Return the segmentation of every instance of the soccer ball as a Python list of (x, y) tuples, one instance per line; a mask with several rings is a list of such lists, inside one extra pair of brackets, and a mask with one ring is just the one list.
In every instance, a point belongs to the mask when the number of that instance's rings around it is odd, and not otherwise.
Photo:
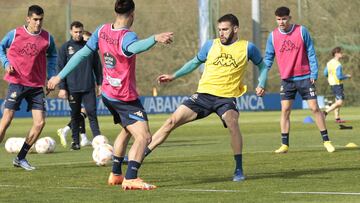
[(102, 144), (108, 144), (109, 142), (107, 138), (103, 135), (98, 135), (94, 137), (92, 141), (92, 146), (94, 149), (98, 146)]
[(43, 137), (45, 138), (40, 138), (35, 144), (35, 149), (37, 153), (41, 153), (41, 154), (45, 153), (49, 153), (54, 152), (56, 146), (56, 142), (50, 137)]
[(5, 148), (8, 153), (18, 153), (21, 149), (25, 141), (25, 138), (15, 137), (11, 137), (13, 138), (8, 138), (5, 144)]
[(111, 145), (107, 144), (103, 144), (99, 145), (93, 150), (92, 157), (97, 166), (104, 166), (110, 162), (112, 158), (113, 151), (113, 147)]

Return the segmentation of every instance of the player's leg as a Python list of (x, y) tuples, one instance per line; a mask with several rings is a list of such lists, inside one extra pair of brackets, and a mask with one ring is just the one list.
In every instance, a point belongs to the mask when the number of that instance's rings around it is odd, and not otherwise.
[(325, 118), (324, 114), (322, 113), (317, 102), (317, 98), (315, 84), (311, 83), (310, 79), (306, 79), (308, 80), (304, 80), (297, 82), (298, 87), (300, 96), (301, 95), (302, 99), (307, 101), (309, 108), (313, 114), (315, 121), (315, 122), (317, 126), (320, 131), (321, 137), (322, 137), (324, 146), (328, 152), (333, 152), (336, 150), (335, 149), (331, 143), (328, 136), (328, 132), (326, 127)]
[(92, 131), (93, 137), (94, 137), (101, 134), (98, 122), (97, 114), (96, 109), (97, 106), (96, 101), (96, 95), (95, 90), (92, 90), (83, 94), (83, 104), (85, 108), (87, 116), (88, 116), (90, 127)]
[(14, 117), (15, 111), (7, 108), (5, 108), (3, 114), (3, 115), (0, 122), (0, 143), (2, 142), (5, 136), (7, 130), (10, 125), (12, 120)]
[(146, 183), (142, 179), (138, 178), (138, 171), (141, 166), (142, 161), (144, 156), (144, 152), (146, 147), (151, 141), (151, 136), (149, 128), (147, 121), (138, 121), (134, 123), (126, 126), (126, 128), (133, 137), (134, 141), (129, 151), (129, 159), (128, 166), (124, 180), (121, 187), (125, 190), (151, 190), (156, 188), (156, 186)]
[(82, 97), (81, 93), (69, 92), (69, 105), (71, 109), (71, 125), (72, 137), (73, 141), (71, 145), (71, 149), (74, 150), (79, 150), (80, 148), (80, 124), (81, 118), (82, 118), (80, 113), (81, 111), (81, 105)]
[(121, 167), (124, 161), (127, 145), (131, 137), (130, 133), (124, 128), (123, 128), (118, 136), (114, 142), (114, 146), (112, 171), (109, 176), (108, 180), (108, 184), (111, 185), (117, 185), (122, 184), (123, 180), (122, 169)]
[(80, 129), (80, 133), (82, 134), (86, 134), (86, 131), (85, 120), (87, 117), (86, 111), (84, 107), (81, 108), (81, 113), (79, 114), (81, 114)]
[(239, 112), (233, 109), (231, 109), (227, 111), (222, 115), (222, 120), (224, 121), (229, 131), (231, 138), (231, 146), (233, 151), (235, 163), (235, 167), (233, 181), (241, 181), (245, 179), (245, 177), (243, 174), (242, 160), (242, 156), (243, 140), (238, 121), (239, 117)]
[(8, 90), (4, 103), (4, 110), (3, 115), (0, 122), (0, 143), (1, 143), (5, 136), (7, 130), (10, 125), (12, 120), (14, 117), (15, 111), (19, 110), (20, 105), (23, 98), (23, 86), (16, 84), (9, 84)]
[(147, 155), (159, 145), (163, 143), (167, 138), (173, 130), (182, 125), (191, 121), (195, 120), (197, 116), (197, 113), (192, 110), (188, 107), (184, 105), (180, 105), (176, 110), (165, 122), (157, 131), (153, 134), (151, 143), (148, 146), (145, 153)]
[(281, 146), (276, 151), (275, 149), (275, 153), (288, 153), (289, 143), (290, 121), (290, 116), (293, 102), (295, 98), (297, 90), (294, 81), (284, 80), (282, 80), (281, 85), (280, 91), (281, 101), (281, 115), (280, 119), (281, 137)]
[(315, 122), (319, 130), (322, 137), (324, 146), (328, 152), (334, 152), (335, 150), (329, 139), (329, 138), (326, 126), (324, 114), (323, 116), (322, 112), (321, 112), (316, 99), (310, 99), (312, 100), (307, 100), (308, 105), (314, 116), (315, 120)]

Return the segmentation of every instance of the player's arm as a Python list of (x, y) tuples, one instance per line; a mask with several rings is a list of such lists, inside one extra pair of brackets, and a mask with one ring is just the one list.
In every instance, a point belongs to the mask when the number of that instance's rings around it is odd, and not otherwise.
[[(59, 49), (58, 53), (57, 62), (57, 73), (61, 72), (61, 71), (64, 67), (65, 66), (67, 61), (67, 57), (66, 53), (67, 51), (67, 43), (66, 43)], [(67, 99), (68, 94), (67, 93), (67, 87), (66, 80), (61, 80), (61, 82), (59, 84), (59, 89), (58, 97), (63, 99)]]
[(168, 44), (172, 42), (173, 33), (171, 32), (162, 33), (151, 36), (145, 39), (139, 40), (135, 32), (128, 32), (124, 37), (123, 41), (122, 48), (125, 54), (129, 56), (133, 54), (138, 54), (146, 51), (153, 47), (157, 42)]
[(342, 71), (343, 67), (342, 69), (342, 65), (339, 65), (336, 69), (336, 74), (338, 79), (341, 80), (345, 80), (351, 77), (351, 75), (344, 75)]
[(55, 76), (57, 72), (56, 69), (56, 65), (57, 55), (56, 46), (53, 38), (50, 34), (50, 43), (46, 53), (47, 59), (47, 78), (49, 79), (54, 76)]
[(207, 55), (212, 45), (213, 41), (214, 40), (208, 40), (203, 46), (198, 54), (192, 59), (186, 63), (179, 69), (174, 73), (170, 75), (171, 74), (163, 74), (159, 76), (158, 76), (157, 80), (159, 83), (163, 83), (170, 82), (178, 78), (188, 74), (195, 70), (197, 68), (203, 63), (206, 61)]
[(328, 77), (328, 70), (327, 66), (325, 66), (324, 71), (323, 73), (325, 77)]
[(268, 69), (270, 69), (272, 67), (275, 55), (275, 50), (273, 44), (273, 33), (271, 32), (268, 37), (266, 44), (266, 46), (264, 60), (263, 60)]
[(248, 45), (247, 50), (248, 60), (250, 60), (256, 65), (259, 70), (258, 85), (256, 89), (256, 94), (259, 96), (263, 96), (265, 93), (265, 89), (267, 78), (268, 72), (269, 70), (263, 61), (260, 51), (253, 43), (249, 42)]
[(98, 96), (102, 95), (101, 94), (101, 87), (103, 79), (102, 65), (100, 59), (99, 55), (98, 53), (94, 53), (93, 56), (93, 65), (94, 71), (93, 71), (95, 76), (95, 80), (97, 87), (97, 91), (96, 91)]
[(14, 72), (14, 69), (10, 63), (6, 55), (6, 51), (10, 46), (14, 39), (15, 34), (15, 30), (11, 30), (13, 31), (8, 32), (5, 36), (0, 43), (0, 58), (2, 65), (2, 66), (6, 71), (6, 72), (10, 73)]
[(314, 47), (313, 42), (307, 29), (303, 26), (301, 26), (301, 31), (303, 40), (306, 48), (307, 56), (309, 61), (310, 69), (310, 77), (313, 81), (317, 80), (318, 76), (318, 62), (315, 51)]

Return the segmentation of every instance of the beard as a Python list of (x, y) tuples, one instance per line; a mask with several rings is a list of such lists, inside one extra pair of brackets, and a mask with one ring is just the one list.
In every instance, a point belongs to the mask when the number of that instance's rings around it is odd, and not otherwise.
[(234, 35), (235, 34), (233, 30), (229, 35), (229, 37), (228, 38), (224, 38), (225, 40), (223, 43), (222, 41), (220, 42), (224, 45), (230, 45), (232, 43)]

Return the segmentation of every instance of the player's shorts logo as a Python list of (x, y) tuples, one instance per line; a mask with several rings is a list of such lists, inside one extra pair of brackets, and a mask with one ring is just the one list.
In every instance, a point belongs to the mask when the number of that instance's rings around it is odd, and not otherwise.
[(10, 98), (15, 99), (16, 99), (17, 95), (17, 93), (16, 92), (12, 92), (10, 95)]
[(144, 118), (143, 113), (144, 112), (139, 111), (137, 112), (136, 112), (133, 114), (139, 117)]
[(110, 54), (111, 53), (106, 52), (105, 54), (104, 52), (104, 64), (105, 64), (107, 68), (114, 68), (116, 64), (116, 60), (115, 57)]

